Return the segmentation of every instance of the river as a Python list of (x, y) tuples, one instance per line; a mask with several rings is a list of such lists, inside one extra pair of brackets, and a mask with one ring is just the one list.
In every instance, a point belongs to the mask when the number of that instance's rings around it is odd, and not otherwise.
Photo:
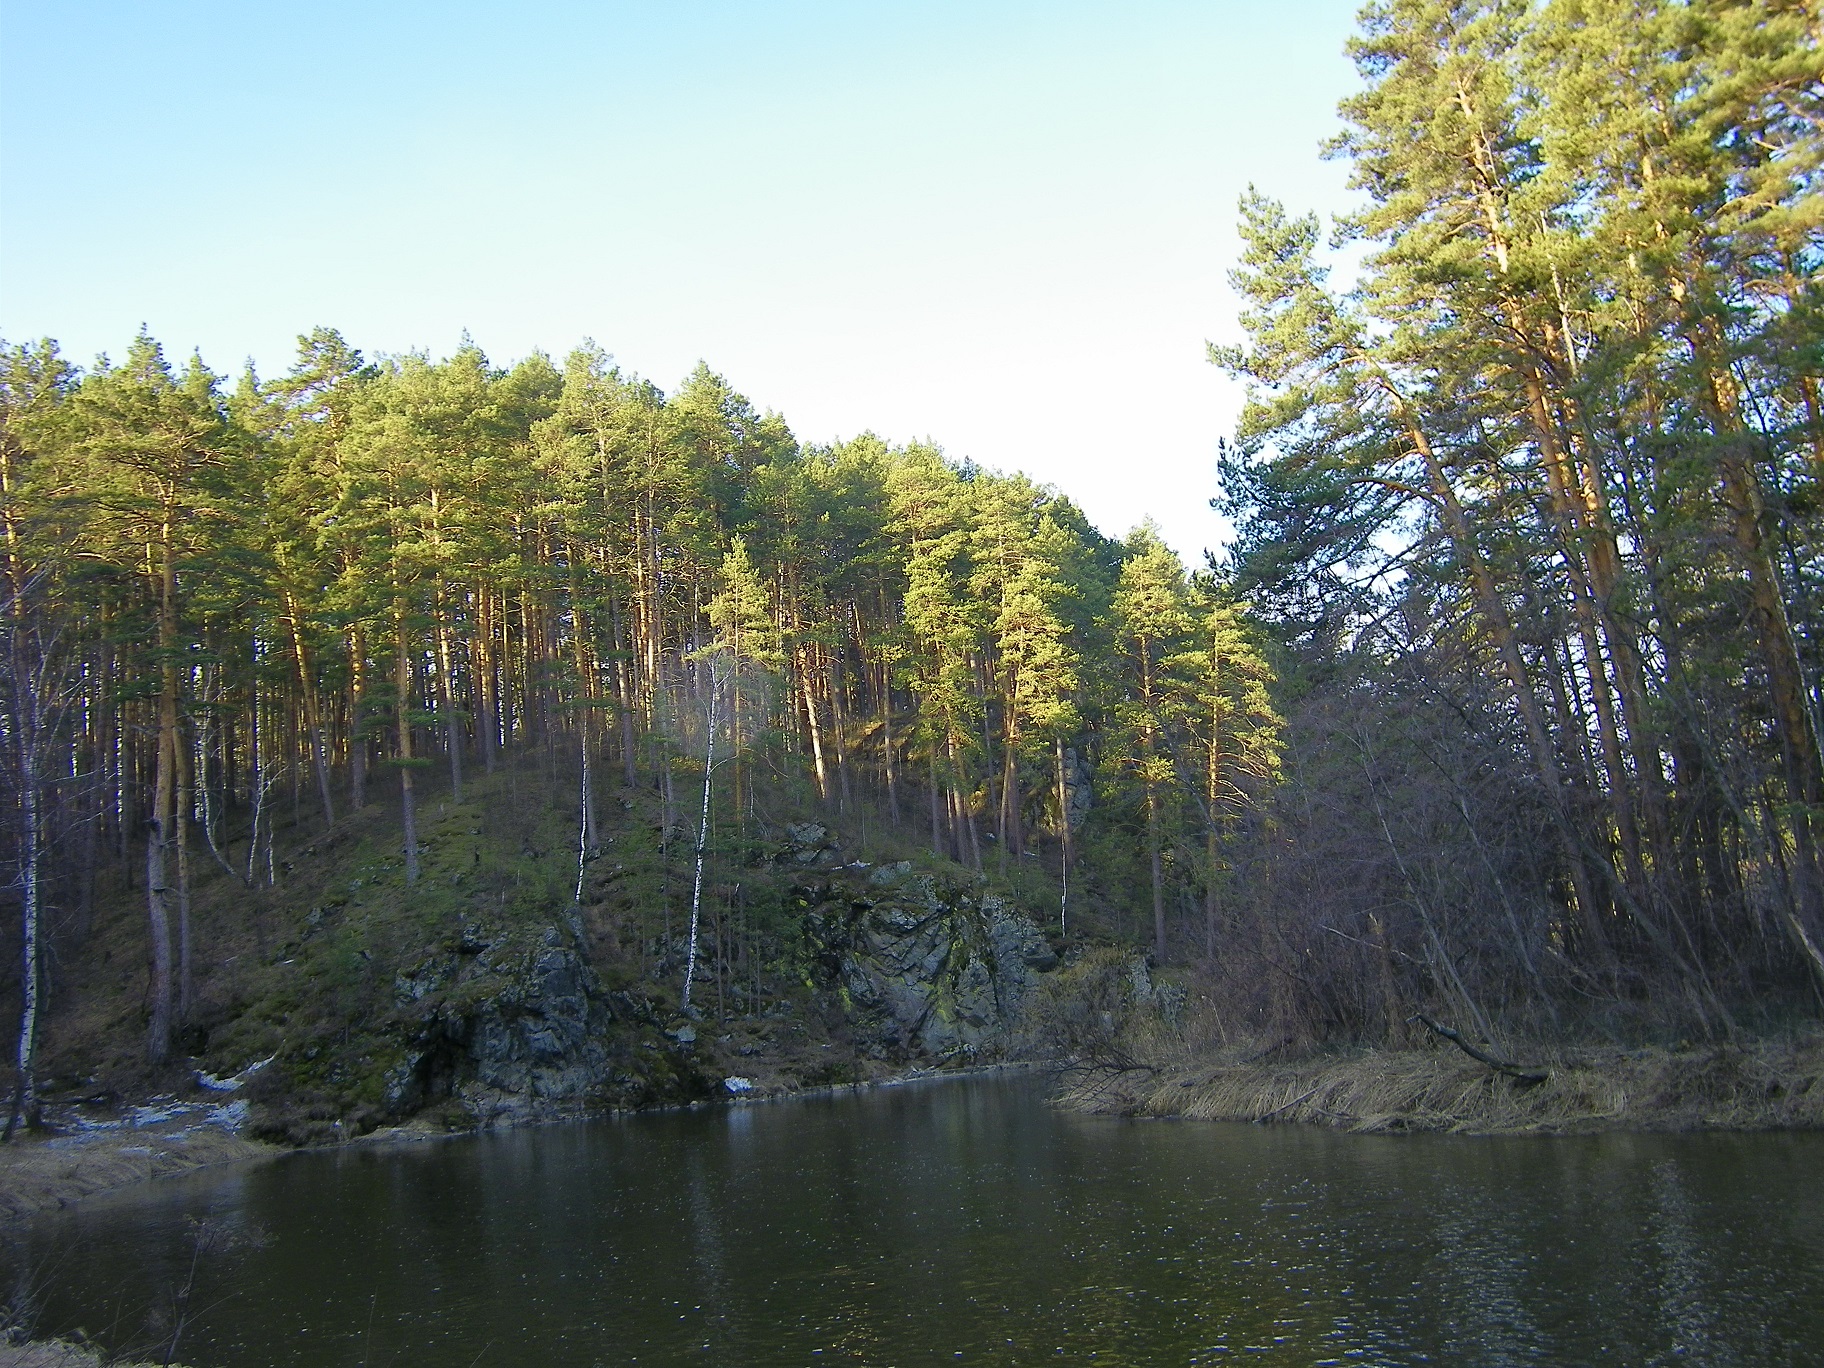
[(1353, 1136), (1287, 1126), (1127, 1121), (1056, 1114), (1033, 1077), (987, 1075), (755, 1106), (626, 1117), (415, 1144), (356, 1146), (139, 1186), (39, 1220), (4, 1247), (10, 1277), (43, 1283), (41, 1334), (82, 1326), (111, 1344), (152, 1348), (194, 1266), (179, 1359), (192, 1365), (751, 1365), (987, 1363), (1210, 1364), (1248, 1357), (1295, 1364), (1760, 1364), (1824, 1362), (1824, 1135), (1798, 1134), (1512, 1138)]

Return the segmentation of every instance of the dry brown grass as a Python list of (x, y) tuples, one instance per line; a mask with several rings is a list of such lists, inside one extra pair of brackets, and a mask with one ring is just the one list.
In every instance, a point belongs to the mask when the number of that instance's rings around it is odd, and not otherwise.
[(1804, 1040), (1670, 1050), (1562, 1049), (1528, 1057), (1550, 1070), (1545, 1082), (1529, 1085), (1499, 1074), (1450, 1048), (1364, 1051), (1234, 1064), (1208, 1058), (1121, 1072), (1089, 1072), (1067, 1079), (1058, 1103), (1071, 1110), (1122, 1115), (1319, 1124), (1359, 1132), (1411, 1130), (1481, 1133), (1572, 1133), (1603, 1129), (1673, 1130), (1824, 1128), (1824, 1036)]
[(126, 1130), (49, 1140), (29, 1138), (0, 1147), (0, 1221), (14, 1221), (34, 1211), (60, 1206), (90, 1195), (156, 1177), (180, 1173), (205, 1166), (275, 1154), (281, 1151), (207, 1126), (180, 1133)]

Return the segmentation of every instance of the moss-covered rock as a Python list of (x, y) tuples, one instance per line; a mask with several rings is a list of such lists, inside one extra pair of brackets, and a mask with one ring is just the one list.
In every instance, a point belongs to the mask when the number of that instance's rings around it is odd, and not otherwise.
[(850, 1017), (854, 1036), (866, 1054), (899, 1060), (927, 1057), (937, 1062), (1001, 1056), (1011, 1047), (1034, 979), (1056, 965), (1057, 956), (1039, 928), (996, 897), (969, 883), (915, 871), (903, 862), (867, 871), (851, 868), (832, 872), (827, 881), (803, 886), (798, 891), (807, 908), (804, 924), (810, 955), (828, 991), (836, 993)]

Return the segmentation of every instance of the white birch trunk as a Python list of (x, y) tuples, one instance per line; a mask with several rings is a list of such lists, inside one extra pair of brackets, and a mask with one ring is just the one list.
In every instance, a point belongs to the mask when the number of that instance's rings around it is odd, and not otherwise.
[(695, 855), (695, 866), (688, 938), (687, 964), (682, 996), (682, 1006), (688, 1010), (699, 945), (699, 919), (702, 882), (710, 809), (719, 686), (712, 665), (710, 669), (710, 692), (706, 710), (706, 752), (701, 812)]

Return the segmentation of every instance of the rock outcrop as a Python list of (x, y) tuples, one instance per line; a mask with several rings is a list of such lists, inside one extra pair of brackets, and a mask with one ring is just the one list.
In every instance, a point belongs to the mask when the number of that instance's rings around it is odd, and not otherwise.
[(929, 1067), (1009, 1057), (1018, 1052), (1021, 1023), (1038, 978), (1056, 967), (1056, 954), (1039, 928), (962, 871), (922, 872), (905, 863), (874, 867), (846, 858), (825, 827), (809, 823), (789, 827), (763, 878), (789, 906), (789, 933), (773, 940), (759, 969), (772, 983), (760, 996), (738, 974), (720, 978), (706, 968), (696, 1009), (682, 1013), (671, 995), (686, 942), (649, 943), (639, 978), (624, 964), (599, 966), (620, 976), (611, 988), (593, 962), (585, 907), (542, 920), (474, 917), (386, 977), (371, 978), (374, 1006), (355, 1032), (303, 1034), (248, 1086), (253, 1134), (297, 1145), (331, 1141), (415, 1116), (463, 1128), (748, 1093), (762, 1096), (888, 1076), (906, 1066)]
[(873, 1058), (951, 1062), (1005, 1055), (1011, 1047), (1036, 976), (1054, 969), (1058, 958), (1039, 928), (995, 896), (941, 883), (934, 875), (914, 873), (908, 863), (862, 871), (853, 867), (834, 872), (830, 882), (800, 890), (808, 906), (805, 929), (826, 985), (840, 997), (859, 1051)]
[(657, 1011), (649, 1001), (628, 992), (608, 992), (587, 959), (577, 929), (549, 927), (531, 948), (470, 926), (455, 952), (428, 960), (395, 982), (401, 1010), (416, 1022), (406, 1054), (386, 1075), (385, 1101), (389, 1111), (404, 1115), (443, 1098), (453, 1100), (475, 1123), (490, 1124), (583, 1112), (597, 1107), (682, 1099), (708, 1094), (714, 1080), (696, 1073), (682, 1044), (662, 1037)]

